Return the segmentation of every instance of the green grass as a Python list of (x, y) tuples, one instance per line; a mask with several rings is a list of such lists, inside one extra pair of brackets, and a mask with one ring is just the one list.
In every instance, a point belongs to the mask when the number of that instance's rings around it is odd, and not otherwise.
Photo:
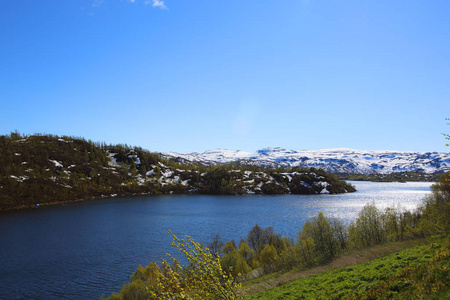
[(448, 236), (425, 246), (418, 246), (393, 253), (384, 257), (359, 265), (342, 268), (295, 280), (280, 286), (252, 295), (250, 299), (390, 299), (428, 299), (434, 297), (438, 299), (445, 299), (448, 294), (450, 282), (449, 277), (450, 261)]

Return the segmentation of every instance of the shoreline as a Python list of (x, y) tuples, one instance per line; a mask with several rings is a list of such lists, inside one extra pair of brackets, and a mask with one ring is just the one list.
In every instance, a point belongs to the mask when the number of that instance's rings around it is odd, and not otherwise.
[[(96, 197), (79, 199), (58, 201), (39, 203), (32, 205), (21, 205), (8, 208), (0, 208), (0, 213), (4, 212), (17, 211), (31, 209), (37, 209), (42, 206), (49, 206), (61, 204), (65, 204), (82, 202), (99, 200), (103, 199), (112, 198), (132, 196), (136, 196), (151, 195), (155, 196), (166, 195), (212, 195), (235, 196), (243, 196), (266, 195), (323, 195), (321, 194), (295, 194), (291, 193), (281, 194), (255, 194), (251, 193), (245, 194), (217, 194), (213, 193), (209, 194), (195, 193), (156, 193), (158, 194), (147, 193), (142, 193), (118, 194), (105, 195), (104, 197)], [(333, 193), (336, 194), (340, 194), (353, 193), (358, 191), (353, 191), (341, 193)]]

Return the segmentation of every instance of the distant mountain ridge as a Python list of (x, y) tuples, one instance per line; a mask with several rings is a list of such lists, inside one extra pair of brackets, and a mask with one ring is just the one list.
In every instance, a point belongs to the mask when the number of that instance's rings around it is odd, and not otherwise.
[(275, 148), (264, 148), (252, 153), (238, 150), (227, 150), (223, 149), (211, 150), (200, 153), (194, 152), (181, 154), (172, 152), (164, 153), (160, 153), (164, 157), (181, 162), (200, 163), (206, 165), (211, 165), (225, 163), (238, 163), (244, 165), (250, 165), (262, 167), (312, 167), (322, 169), (330, 173), (353, 174), (387, 174), (399, 172), (418, 172), (430, 174), (443, 173), (450, 169), (450, 153), (434, 152), (397, 151), (381, 150), (371, 151), (342, 148), (315, 150), (300, 150), (302, 151), (289, 150), (277, 147)]

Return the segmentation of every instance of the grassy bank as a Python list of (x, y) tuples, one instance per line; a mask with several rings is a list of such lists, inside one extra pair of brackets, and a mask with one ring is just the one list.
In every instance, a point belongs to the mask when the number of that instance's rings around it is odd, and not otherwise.
[(345, 254), (326, 265), (307, 270), (301, 270), (293, 271), (283, 274), (274, 273), (245, 283), (243, 289), (253, 299), (384, 299), (388, 298), (401, 299), (432, 298), (439, 299), (449, 296), (450, 243), (448, 236), (444, 237), (413, 240), (386, 244)]

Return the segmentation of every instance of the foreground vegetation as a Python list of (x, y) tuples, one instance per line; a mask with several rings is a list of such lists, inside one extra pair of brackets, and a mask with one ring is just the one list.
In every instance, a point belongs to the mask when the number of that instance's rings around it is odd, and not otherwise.
[(354, 192), (354, 187), (323, 171), (312, 168), (266, 169), (249, 166), (228, 165), (208, 166), (178, 163), (162, 159), (157, 153), (152, 153), (141, 148), (124, 145), (108, 145), (73, 137), (48, 135), (37, 135), (25, 136), (16, 132), (9, 135), (0, 136), (0, 210), (25, 207), (34, 207), (38, 204), (48, 204), (96, 198), (137, 194), (185, 194), (189, 193), (237, 195), (244, 194), (306, 194)]
[(429, 299), (433, 295), (449, 292), (450, 282), (450, 247), (448, 238), (440, 238), (425, 246), (418, 246), (393, 253), (378, 259), (375, 259), (363, 264), (342, 268), (295, 280), (274, 288), (252, 295), (251, 299), (384, 299), (388, 298), (403, 299)]

